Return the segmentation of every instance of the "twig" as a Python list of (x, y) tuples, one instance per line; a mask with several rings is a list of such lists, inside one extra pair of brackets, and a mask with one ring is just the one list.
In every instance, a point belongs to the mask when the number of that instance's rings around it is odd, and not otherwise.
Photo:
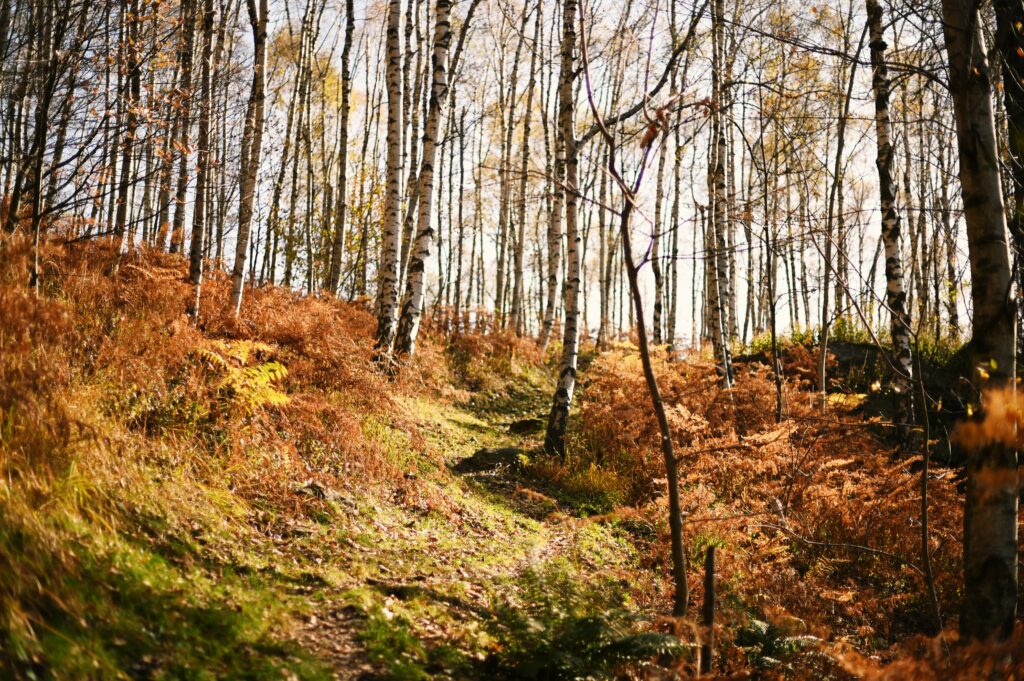
[(785, 527), (770, 523), (759, 523), (750, 527), (759, 527), (780, 530), (795, 540), (808, 545), (826, 548), (839, 548), (858, 551), (887, 557), (908, 566), (919, 574), (923, 574), (923, 572), (919, 567), (896, 554), (887, 551), (866, 546), (846, 543), (823, 542), (809, 539), (800, 535)]

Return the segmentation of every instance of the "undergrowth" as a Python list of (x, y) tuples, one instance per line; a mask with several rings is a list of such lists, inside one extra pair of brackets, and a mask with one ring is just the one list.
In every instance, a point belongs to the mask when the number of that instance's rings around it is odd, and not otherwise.
[[(824, 416), (804, 389), (815, 384), (816, 356), (799, 337), (785, 343), (784, 420), (774, 423), (774, 383), (762, 363), (742, 362), (734, 388), (720, 389), (712, 365), (697, 356), (655, 363), (679, 455), (690, 600), (688, 618), (660, 619), (670, 604), (664, 466), (638, 356), (629, 344), (587, 358), (563, 462), (539, 452), (557, 348), (542, 352), (533, 340), (506, 334), (428, 329), (417, 358), (390, 381), (373, 366), (373, 315), (364, 307), (269, 287), (249, 290), (239, 319), (225, 313), (230, 281), (216, 271), (205, 284), (198, 324), (183, 315), (190, 294), (183, 258), (148, 251), (125, 258), (115, 274), (112, 244), (45, 245), (41, 297), (23, 288), (29, 245), (10, 239), (0, 271), (0, 674), (10, 678), (327, 678), (332, 671), (323, 649), (299, 645), (300, 619), (340, 598), (358, 613), (356, 638), (371, 667), (393, 678), (590, 678), (692, 672), (703, 631), (695, 623), (702, 593), (699, 566), (709, 545), (719, 547), (716, 674), (763, 678), (963, 678), (964, 666), (1004, 673), (1019, 656), (1020, 635), (1000, 650), (958, 646), (948, 658), (934, 637), (936, 622), (920, 576), (917, 458), (893, 458), (873, 421), (840, 400)], [(930, 546), (944, 626), (953, 627), (959, 594), (961, 510), (952, 473), (940, 469), (931, 481)], [(518, 471), (495, 474), (493, 486), (458, 485), (448, 467), (456, 460), (512, 440), (524, 449)], [(924, 349), (935, 362), (954, 356), (955, 347), (940, 341)]]

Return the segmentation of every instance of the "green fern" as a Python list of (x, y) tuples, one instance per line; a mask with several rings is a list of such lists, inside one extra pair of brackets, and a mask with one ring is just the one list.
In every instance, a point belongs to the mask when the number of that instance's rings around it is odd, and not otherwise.
[(265, 406), (280, 406), (289, 402), (288, 396), (274, 385), (288, 377), (287, 367), (277, 361), (268, 361), (252, 366), (247, 366), (250, 359), (259, 355), (271, 354), (274, 348), (268, 344), (245, 340), (233, 342), (210, 340), (196, 352), (206, 362), (208, 367), (222, 377), (217, 385), (219, 394), (230, 404), (242, 407), (249, 414)]
[(789, 635), (784, 629), (765, 621), (753, 619), (737, 632), (736, 645), (744, 650), (748, 661), (755, 666), (763, 668), (784, 665), (784, 660), (821, 642), (819, 638), (809, 635)]
[(557, 565), (543, 572), (528, 571), (521, 577), (521, 601), (497, 606), (495, 620), (490, 623), (492, 635), (503, 644), (490, 661), (506, 676), (519, 679), (610, 679), (630, 667), (657, 661), (662, 663), (680, 659), (689, 653), (687, 646), (674, 636), (644, 629), (651, 625), (630, 608), (620, 584), (610, 581), (606, 583), (587, 583), (576, 573), (560, 570)]

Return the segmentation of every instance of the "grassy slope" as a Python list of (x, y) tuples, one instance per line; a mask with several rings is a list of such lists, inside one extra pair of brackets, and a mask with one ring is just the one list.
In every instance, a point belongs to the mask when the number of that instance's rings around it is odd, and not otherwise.
[[(536, 409), (550, 387), (545, 372), (524, 361), (514, 375), (516, 392), (479, 368), (472, 377), (480, 393), (452, 392), (427, 375), (433, 387), (395, 388), (395, 397), (374, 408), (372, 369), (329, 362), (279, 330), (302, 320), (254, 321), (246, 328), (187, 329), (180, 315), (186, 290), (180, 283), (180, 262), (158, 257), (132, 263), (113, 281), (102, 273), (113, 253), (92, 247), (87, 253), (50, 253), (56, 272), (41, 302), (22, 293), (16, 256), (3, 272), (0, 303), (8, 313), (0, 334), (1, 421), (0, 544), (0, 676), (15, 678), (347, 678), (369, 673), (402, 678), (489, 676), (502, 670), (524, 676), (562, 664), (548, 656), (552, 644), (590, 614), (602, 612), (617, 636), (633, 631), (635, 605), (623, 585), (637, 580), (635, 553), (621, 531), (551, 512), (558, 504), (537, 495), (517, 494), (513, 474), (462, 478), (447, 467), (483, 447), (524, 443), (504, 430), (506, 423)], [(223, 377), (246, 367), (262, 371), (269, 362), (230, 359), (241, 343), (267, 343), (263, 352), (292, 371), (289, 377), (226, 390)], [(300, 434), (296, 419), (321, 420), (325, 432), (342, 431), (334, 445)], [(222, 302), (226, 282), (214, 280), (207, 286), (211, 309)], [(265, 296), (268, 317), (281, 308), (282, 291)], [(233, 339), (232, 351), (210, 345), (211, 338)], [(366, 364), (367, 348), (361, 343), (352, 364)], [(274, 407), (276, 390), (287, 392), (289, 404)], [(216, 373), (219, 363), (240, 365)]]
[[(43, 295), (37, 300), (24, 289), (26, 246), (14, 241), (0, 272), (0, 679), (554, 678), (599, 677), (634, 657), (689, 672), (692, 648), (653, 632), (672, 630), (691, 645), (702, 633), (690, 620), (653, 620), (668, 608), (664, 495), (654, 427), (634, 349), (624, 346), (597, 358), (585, 369), (570, 441), (570, 464), (510, 455), (505, 466), (463, 474), (452, 469), (483, 448), (520, 446), (528, 457), (538, 443), (529, 421), (543, 415), (552, 388), (550, 367), (531, 342), (491, 334), (424, 340), (416, 362), (391, 383), (372, 366), (373, 318), (360, 307), (266, 288), (251, 293), (239, 322), (223, 317), (228, 282), (215, 273), (205, 286), (201, 323), (194, 327), (182, 314), (189, 294), (181, 258), (157, 254), (125, 260), (113, 277), (114, 252), (104, 244), (46, 250)], [(913, 460), (890, 458), (874, 430), (840, 400), (824, 419), (797, 384), (786, 385), (787, 420), (773, 423), (773, 389), (764, 372), (747, 366), (733, 391), (717, 389), (713, 369), (696, 359), (657, 366), (680, 450), (688, 555), (695, 568), (709, 545), (723, 546), (717, 573), (720, 670), (743, 678), (850, 678), (850, 672), (881, 678), (971, 678), (973, 664), (1022, 659), (1020, 636), (1006, 650), (965, 649), (948, 659), (935, 641), (913, 637), (932, 622), (916, 562), (918, 498)], [(932, 554), (944, 614), (955, 610), (959, 568), (959, 505), (952, 476), (941, 471), (931, 482)], [(691, 606), (699, 603), (701, 571), (690, 568)]]

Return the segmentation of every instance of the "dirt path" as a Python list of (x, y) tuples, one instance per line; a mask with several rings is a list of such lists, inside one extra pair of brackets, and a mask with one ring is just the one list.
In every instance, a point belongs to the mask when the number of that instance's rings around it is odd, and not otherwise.
[[(522, 425), (543, 397), (537, 390), (511, 409), (458, 409), (421, 401), (407, 405), (417, 416), (430, 449), (444, 462), (445, 469), (418, 480), (420, 493), (446, 507), (440, 511), (416, 512), (399, 503), (391, 506), (360, 499), (350, 502), (359, 514), (352, 524), (358, 528), (329, 560), (345, 574), (339, 582), (311, 593), (313, 612), (301, 618), (293, 639), (330, 664), (336, 679), (379, 678), (418, 666), (430, 678), (465, 678), (482, 659), (481, 647), (495, 604), (515, 593), (520, 576), (559, 561), (574, 561), (580, 541), (578, 525), (564, 515), (545, 513), (558, 507), (554, 500), (538, 501), (539, 494), (520, 487), (519, 457), (538, 445), (536, 430)], [(437, 651), (460, 659), (448, 667)]]

